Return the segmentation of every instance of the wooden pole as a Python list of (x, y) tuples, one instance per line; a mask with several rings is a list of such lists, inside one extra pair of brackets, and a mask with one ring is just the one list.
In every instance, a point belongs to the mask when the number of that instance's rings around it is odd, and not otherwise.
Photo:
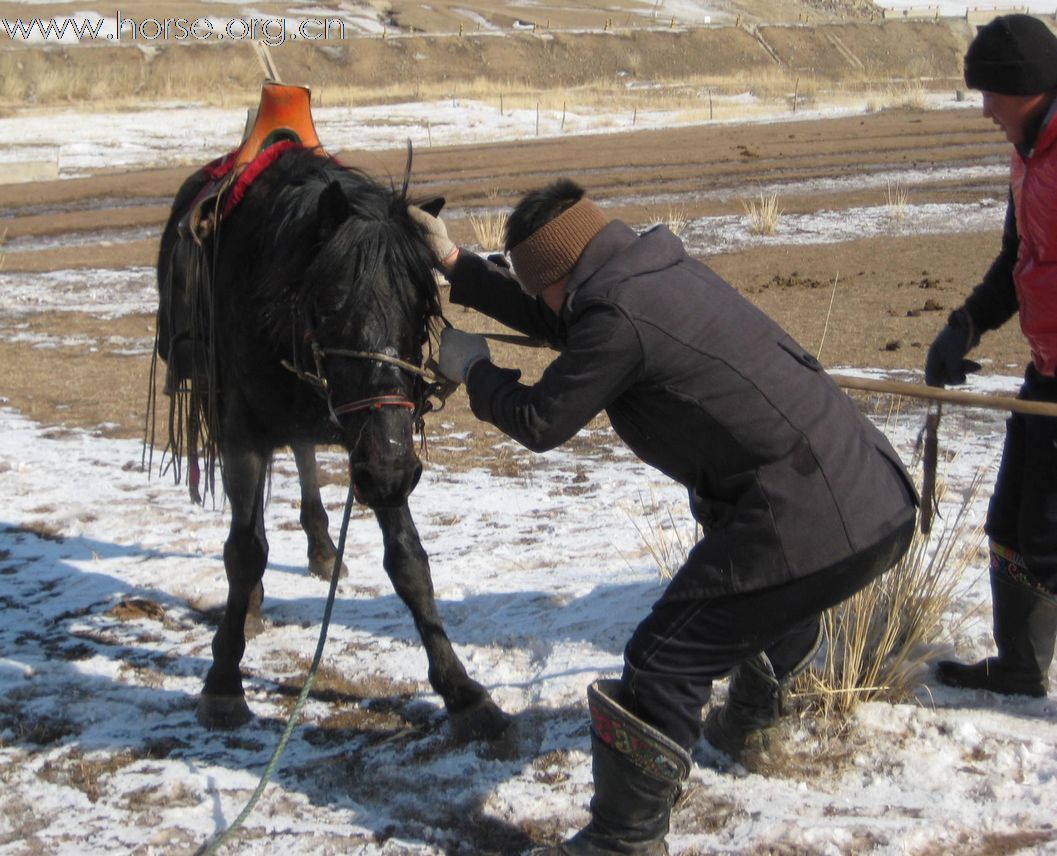
[(830, 375), (840, 388), (898, 395), (942, 402), (947, 402), (962, 406), (1009, 411), (1034, 415), (1057, 416), (1057, 404), (1046, 402), (1028, 401), (1006, 396), (996, 396), (927, 386), (897, 381), (861, 378), (838, 375)]
[[(843, 375), (829, 374), (835, 383), (843, 389), (889, 394), (954, 404), (969, 407), (1017, 412), (1032, 415), (1057, 416), (1057, 403), (1030, 401), (1009, 397), (954, 390), (898, 381), (853, 377)], [(548, 342), (520, 334), (485, 333), (484, 338), (525, 347), (537, 348), (550, 346)]]

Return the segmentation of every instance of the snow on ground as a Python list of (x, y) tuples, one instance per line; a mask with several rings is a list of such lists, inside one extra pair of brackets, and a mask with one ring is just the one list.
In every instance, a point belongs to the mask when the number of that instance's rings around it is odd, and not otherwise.
[[(584, 688), (593, 678), (618, 674), (623, 643), (662, 589), (638, 530), (671, 518), (690, 531), (683, 493), (629, 455), (607, 432), (597, 431), (575, 446), (536, 457), (506, 443), (503, 474), (429, 464), (410, 504), (431, 561), (437, 599), (447, 630), (466, 667), (520, 723), (516, 747), (454, 744), (441, 707), (425, 680), (426, 663), (413, 626), (381, 568), (381, 537), (370, 513), (354, 510), (339, 597), (323, 662), (329, 690), (310, 700), (275, 778), (247, 822), (244, 841), (230, 852), (300, 854), (339, 852), (370, 854), (511, 853), (581, 826), (591, 792)], [(5, 786), (0, 818), (0, 854), (188, 853), (233, 820), (268, 762), (315, 646), (328, 584), (306, 576), (293, 463), (288, 454), (277, 461), (267, 513), (270, 553), (263, 634), (250, 641), (244, 661), (248, 700), (258, 719), (235, 733), (206, 733), (195, 723), (193, 706), (210, 659), (211, 616), (226, 598), (221, 552), (227, 528), (224, 508), (194, 507), (168, 477), (142, 471), (141, 444), (28, 420), (0, 400), (0, 769)], [(926, 673), (912, 702), (862, 706), (845, 740), (842, 759), (818, 757), (819, 740), (803, 726), (790, 729), (789, 745), (804, 761), (769, 777), (726, 766), (701, 743), (688, 794), (673, 818), (672, 852), (826, 854), (1057, 853), (1057, 703), (947, 690)], [(27, 333), (27, 318), (58, 306), (104, 318), (151, 310), (153, 283), (148, 269), (0, 275), (0, 336), (34, 347), (82, 347), (85, 343)], [(942, 429), (945, 493), (941, 533), (979, 471), (989, 484), (1003, 433), (1001, 413), (947, 410)], [(988, 581), (982, 553), (961, 580), (948, 619), (951, 646), (965, 658), (991, 652)], [(944, 219), (1000, 218), (1001, 201), (943, 211), (911, 206), (900, 228), (923, 230)], [(908, 462), (923, 418), (920, 410), (907, 406), (879, 422)], [(785, 237), (843, 235), (838, 217), (789, 218)], [(460, 449), (467, 443), (439, 413), (429, 420), (432, 446)], [(157, 142), (138, 136), (114, 155), (145, 166), (158, 158)], [(693, 224), (709, 240), (747, 241), (729, 223)], [(1011, 393), (1017, 378), (973, 379), (972, 389)], [(323, 489), (332, 521), (338, 520), (344, 495), (340, 484)], [(47, 145), (47, 136), (28, 121), (16, 126), (27, 145)], [(893, 218), (865, 208), (855, 217), (896, 229)], [(87, 139), (106, 145), (94, 117), (84, 118)], [(986, 493), (971, 498), (971, 518), (983, 517)], [(147, 353), (149, 340), (118, 343), (130, 353)], [(326, 468), (341, 472), (340, 456), (323, 455)], [(212, 126), (199, 112), (196, 130)]]
[[(17, 170), (20, 163), (56, 162), (61, 177), (73, 177), (100, 166), (128, 168), (201, 164), (239, 145), (245, 125), (245, 114), (236, 109), (205, 108), (176, 103), (159, 105), (157, 109), (86, 113), (72, 110), (27, 111), (0, 118), (0, 163)], [(589, 133), (602, 133), (700, 124), (701, 117), (670, 111), (629, 111), (625, 116), (601, 111), (556, 110), (506, 107), (500, 112), (498, 104), (454, 98), (445, 101), (354, 107), (313, 107), (313, 116), (318, 135), (330, 151), (388, 149), (407, 139), (417, 148), (475, 142), (484, 139), (499, 141)], [(841, 101), (790, 111), (786, 104), (745, 95), (713, 97), (715, 122), (789, 121), (863, 113), (874, 96), (843, 96)], [(979, 93), (968, 93), (963, 101), (956, 100), (954, 93), (927, 95), (929, 109), (979, 109)], [(181, 139), (181, 146), (171, 145), (174, 138)]]
[[(382, 571), (380, 535), (369, 512), (354, 511), (347, 547), (348, 578), (341, 583), (323, 667), (345, 678), (351, 695), (311, 700), (272, 785), (247, 823), (248, 853), (470, 853), (464, 817), (506, 832), (507, 847), (522, 827), (563, 833), (583, 823), (590, 785), (584, 690), (591, 679), (620, 672), (622, 644), (661, 590), (637, 528), (672, 517), (687, 524), (683, 494), (599, 432), (581, 454), (560, 450), (536, 458), (511, 446), (512, 476), (429, 466), (410, 503), (430, 558), (441, 615), (466, 667), (521, 724), (514, 755), (450, 742), (439, 701), (424, 682), (426, 663), (411, 622)], [(245, 802), (273, 749), (296, 689), (314, 649), (328, 584), (305, 576), (295, 471), (288, 455), (278, 461), (267, 516), (271, 556), (265, 581), (267, 627), (246, 649), (247, 697), (259, 719), (235, 734), (206, 734), (194, 721), (194, 701), (210, 659), (211, 629), (202, 614), (222, 604), (226, 593), (221, 556), (226, 514), (189, 504), (184, 489), (141, 470), (141, 444), (31, 423), (7, 407), (0, 410), (0, 742), (7, 808), (0, 812), (0, 852), (98, 853), (186, 851), (229, 823)], [(1025, 853), (1056, 852), (1057, 705), (1051, 700), (1006, 699), (943, 689), (925, 675), (918, 697), (906, 704), (868, 704), (853, 721), (847, 764), (768, 777), (724, 767), (702, 743), (686, 804), (676, 814), (670, 839), (673, 853), (947, 853), (970, 843), (1027, 836)], [(944, 423), (946, 521), (979, 467), (992, 474), (1003, 425), (999, 416), (977, 411)], [(974, 612), (952, 643), (967, 657), (990, 648), (987, 582), (982, 555), (959, 590), (950, 621)], [(396, 711), (410, 726), (329, 732), (319, 726), (350, 706), (364, 717)], [(922, 418), (907, 411), (882, 424), (907, 461)], [(440, 416), (431, 429), (433, 444), (460, 445)], [(323, 491), (333, 521), (340, 519), (343, 489), (336, 485)], [(790, 741), (808, 755), (815, 737), (795, 728)], [(976, 497), (973, 514), (982, 516), (985, 497)], [(329, 454), (324, 465), (340, 470), (339, 457)]]

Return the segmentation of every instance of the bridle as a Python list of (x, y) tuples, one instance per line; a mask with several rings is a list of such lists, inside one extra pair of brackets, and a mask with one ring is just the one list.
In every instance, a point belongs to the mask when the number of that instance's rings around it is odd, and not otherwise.
[[(340, 426), (339, 416), (363, 411), (376, 412), (388, 407), (399, 407), (410, 411), (417, 432), (422, 433), (424, 417), (428, 412), (441, 410), (447, 398), (457, 386), (433, 368), (431, 360), (421, 366), (383, 352), (322, 347), (310, 327), (304, 335), (313, 355), (315, 373), (305, 371), (296, 361), (297, 348), (294, 349), (294, 363), (282, 359), (282, 366), (307, 383), (325, 399), (333, 422)], [(371, 396), (335, 405), (331, 398), (331, 388), (325, 369), (324, 361), (327, 356), (333, 356), (379, 362), (394, 366), (422, 381), (416, 384), (418, 388), (415, 399), (396, 393)], [(445, 324), (451, 324), (442, 317)]]

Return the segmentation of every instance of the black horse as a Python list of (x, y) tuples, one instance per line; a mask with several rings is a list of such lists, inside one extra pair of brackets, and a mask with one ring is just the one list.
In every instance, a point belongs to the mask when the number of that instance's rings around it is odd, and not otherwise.
[(252, 718), (245, 700), (239, 665), (246, 646), (246, 622), (264, 592), (261, 583), (268, 556), (263, 514), (271, 457), (278, 447), (293, 447), (302, 487), (301, 523), (307, 535), (310, 569), (328, 575), (336, 554), (319, 494), (314, 448), (320, 443), (345, 446), (356, 499), (372, 508), (384, 536), (384, 566), (399, 596), (410, 610), (428, 655), (430, 683), (443, 700), (459, 737), (497, 738), (511, 722), (480, 684), (469, 678), (446, 636), (435, 602), (428, 561), (406, 501), (422, 473), (412, 437), (427, 395), (423, 378), (411, 370), (419, 365), (441, 305), (424, 234), (407, 214), (410, 158), (400, 191), (311, 150), (288, 144), (243, 192), (237, 206), (224, 216), (189, 224), (187, 214), (212, 208), (200, 203), (216, 165), (193, 174), (179, 190), (161, 241), (159, 260), (158, 354), (167, 364), (170, 401), (170, 454), (193, 463), (204, 459), (207, 489), (217, 464), (231, 509), (231, 524), (223, 555), (229, 590), (223, 617), (212, 644), (213, 661), (199, 702), (198, 719), (208, 727), (237, 727)]

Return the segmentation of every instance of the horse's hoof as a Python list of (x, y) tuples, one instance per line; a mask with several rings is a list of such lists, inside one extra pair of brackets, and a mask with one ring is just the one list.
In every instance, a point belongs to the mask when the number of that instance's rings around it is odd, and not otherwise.
[(203, 726), (211, 730), (229, 730), (241, 727), (252, 719), (253, 715), (243, 696), (222, 696), (202, 694), (199, 698), (197, 708), (197, 720)]
[[(315, 556), (309, 559), (308, 573), (312, 576), (329, 582), (333, 574), (334, 562), (334, 557)], [(345, 563), (342, 562), (339, 573), (339, 579), (345, 579), (348, 575), (348, 569)]]
[(490, 697), (486, 696), (475, 704), (450, 715), (452, 733), (459, 742), (483, 740), (490, 742), (509, 739), (515, 729), (511, 727), (514, 723), (514, 719), (499, 708)]

